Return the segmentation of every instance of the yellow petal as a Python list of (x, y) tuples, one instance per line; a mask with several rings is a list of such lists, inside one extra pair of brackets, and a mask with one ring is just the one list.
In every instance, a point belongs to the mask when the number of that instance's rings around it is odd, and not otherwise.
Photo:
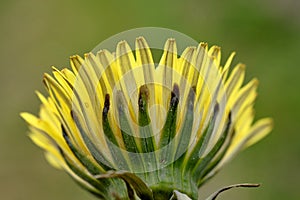
[(251, 137), (245, 145), (245, 149), (246, 148), (254, 144), (262, 139), (267, 135), (270, 133), (273, 128), (273, 120), (270, 118), (265, 118), (258, 121), (253, 125)]

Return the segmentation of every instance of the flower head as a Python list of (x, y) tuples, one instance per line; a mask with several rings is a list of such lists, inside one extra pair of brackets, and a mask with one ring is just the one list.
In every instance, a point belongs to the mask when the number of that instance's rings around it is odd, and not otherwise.
[(159, 63), (155, 66), (150, 48), (144, 38), (138, 37), (135, 44), (135, 51), (132, 51), (126, 41), (119, 42), (114, 53), (104, 50), (99, 51), (96, 55), (89, 53), (82, 58), (74, 55), (70, 59), (72, 70), (67, 69), (59, 70), (53, 67), (53, 76), (45, 73), (43, 81), (50, 97), (37, 93), (42, 103), (38, 117), (27, 113), (21, 114), (30, 127), (30, 138), (39, 146), (45, 150), (47, 160), (54, 166), (67, 172), (82, 186), (101, 199), (175, 199), (181, 196), (197, 199), (198, 188), (210, 178), (239, 151), (253, 144), (265, 136), (271, 129), (271, 120), (267, 118), (253, 123), (254, 113), (253, 107), (258, 81), (254, 79), (243, 86), (245, 68), (243, 64), (239, 64), (229, 73), (231, 62), (235, 54), (232, 53), (223, 67), (220, 66), (221, 53), (219, 47), (214, 46), (209, 49), (206, 43), (201, 43), (196, 47), (187, 47), (180, 56), (176, 48), (176, 43), (174, 39), (167, 40)]

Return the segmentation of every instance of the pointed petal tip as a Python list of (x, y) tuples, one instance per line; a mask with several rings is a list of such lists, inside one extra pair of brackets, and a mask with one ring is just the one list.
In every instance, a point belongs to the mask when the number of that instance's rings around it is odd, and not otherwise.
[(128, 44), (126, 40), (122, 40), (118, 42), (117, 47), (118, 48), (120, 46), (125, 46), (123, 45), (127, 46)]
[(19, 116), (24, 119), (28, 113), (26, 112), (21, 112), (20, 111)]
[(164, 48), (164, 52), (168, 52), (170, 53), (177, 54), (177, 51), (176, 42), (174, 38), (169, 38), (165, 43)]
[(88, 58), (92, 56), (94, 54), (91, 52), (86, 53), (84, 54), (84, 58)]
[(52, 71), (59, 71), (55, 66), (51, 66)]
[(204, 42), (200, 42), (199, 47), (203, 48), (207, 48), (208, 47), (208, 43)]
[(136, 39), (136, 41), (144, 41), (142, 42), (146, 41), (144, 37), (142, 36), (138, 36)]
[(41, 92), (37, 90), (35, 90), (34, 93), (38, 96), (42, 95), (43, 96)]
[(243, 63), (239, 63), (237, 67), (241, 70), (244, 71), (245, 71), (246, 67), (247, 66)]
[(253, 128), (253, 133), (249, 139), (244, 146), (244, 148), (246, 148), (253, 145), (254, 144), (260, 141), (268, 135), (273, 129), (274, 124), (272, 118), (264, 118), (259, 120), (253, 125), (252, 130)]
[(175, 48), (176, 48), (176, 40), (174, 38), (171, 38), (167, 39), (167, 40), (165, 44), (165, 50), (169, 50), (167, 51), (172, 50)]
[(80, 55), (76, 54), (72, 56), (72, 59), (82, 59), (82, 57)]
[(48, 73), (44, 73), (43, 76), (43, 80), (48, 80), (50, 76)]
[(175, 42), (176, 41), (175, 38), (169, 38), (168, 37), (167, 42)]
[(253, 78), (251, 81), (254, 87), (258, 87), (259, 84), (259, 80), (257, 78)]
[(144, 37), (140, 36), (138, 37), (137, 37), (135, 42), (136, 48), (137, 49), (148, 49), (149, 47), (147, 42)]
[(20, 115), (20, 117), (28, 123), (30, 123), (30, 120), (31, 122), (33, 118), (37, 118), (32, 114), (27, 112), (22, 112), (18, 115)]
[(97, 54), (103, 54), (105, 50), (103, 49), (102, 49), (98, 51)]
[(122, 40), (117, 44), (116, 53), (117, 57), (129, 54), (133, 51), (132, 50), (130, 46), (126, 40)]
[(71, 59), (75, 59), (77, 55), (72, 55), (68, 57)]
[(209, 50), (209, 54), (214, 57), (216, 57), (220, 54), (221, 50), (221, 47), (216, 45), (212, 45), (214, 46), (211, 46)]
[(274, 119), (270, 117), (265, 118), (261, 119), (260, 118), (261, 123), (263, 123), (269, 126), (270, 129), (273, 129), (274, 125)]
[(217, 52), (221, 51), (221, 47), (217, 45), (213, 45), (211, 48), (215, 51)]

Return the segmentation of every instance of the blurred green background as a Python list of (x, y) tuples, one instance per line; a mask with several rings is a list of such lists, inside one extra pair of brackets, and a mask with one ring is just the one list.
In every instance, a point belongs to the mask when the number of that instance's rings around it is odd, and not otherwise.
[(299, 78), (300, 68), (299, 64), (300, 52), (300, 0), (210, 1), (156, 1), (98, 1), (94, 0), (76, 1), (2, 0), (0, 4), (0, 51), (1, 61), (0, 84), (0, 125), (1, 129), (0, 140), (0, 199), (25, 200), (62, 200), (69, 199), (78, 200), (82, 199), (91, 200), (96, 199), (78, 187), (64, 172), (55, 170), (45, 162), (42, 151), (31, 142), (26, 135), (28, 129), (19, 116), (19, 112), (26, 111), (37, 113), (40, 104), (35, 95), (33, 90), (44, 90), (41, 80), (44, 72), (50, 72), (52, 64), (59, 68), (69, 67), (68, 57), (74, 53), (82, 55), (95, 47), (98, 43), (115, 34), (132, 28), (148, 26), (157, 26), (173, 29), (186, 34), (199, 41), (206, 41), (211, 45), (216, 44), (222, 46), (223, 62), (232, 50), (238, 51), (234, 63), (241, 61), (247, 65), (247, 80), (255, 76), (260, 79), (259, 95), (256, 105), (257, 117), (272, 116), (275, 121), (275, 128), (272, 134), (258, 144), (243, 152), (229, 164), (199, 192), (202, 199), (222, 186), (244, 182), (257, 182), (263, 185), (258, 189), (236, 189), (222, 194), (219, 199), (250, 199), (300, 199), (299, 187), (300, 173), (300, 126), (299, 119), (300, 109)]

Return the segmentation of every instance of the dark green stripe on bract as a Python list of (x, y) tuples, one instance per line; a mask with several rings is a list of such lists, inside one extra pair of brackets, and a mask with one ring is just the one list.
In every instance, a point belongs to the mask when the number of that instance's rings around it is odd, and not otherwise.
[(189, 93), (185, 104), (185, 108), (182, 110), (185, 110), (184, 117), (182, 120), (183, 121), (179, 133), (176, 137), (177, 144), (175, 149), (174, 149), (176, 153), (174, 159), (173, 169), (171, 169), (173, 172), (173, 176), (179, 178), (183, 181), (174, 182), (176, 183), (178, 188), (181, 188), (184, 183), (185, 192), (191, 194), (193, 194), (192, 196), (196, 196), (198, 195), (194, 194), (193, 188), (190, 184), (190, 181), (187, 181), (183, 182), (184, 180), (189, 179), (184, 172), (183, 174), (184, 170), (182, 167), (185, 156), (187, 151), (189, 147), (187, 146), (190, 144), (193, 125), (194, 119), (194, 109), (195, 91), (195, 87), (191, 87), (189, 90)]
[(171, 91), (171, 96), (169, 108), (166, 119), (166, 121), (163, 128), (162, 134), (160, 139), (159, 148), (161, 148), (169, 144), (171, 140), (175, 137), (176, 131), (176, 127), (177, 111), (179, 100), (179, 88), (177, 84), (174, 84), (173, 89), (172, 93)]
[[(107, 197), (109, 197), (108, 193), (107, 188), (109, 188), (109, 184), (107, 180), (103, 180), (99, 181), (90, 176), (78, 168), (77, 165), (73, 164), (71, 160), (63, 151), (59, 146), (58, 148), (68, 167), (81, 179), (83, 180), (81, 181), (77, 180), (72, 174), (71, 177), (81, 186), (98, 197), (102, 199), (110, 199)], [(90, 188), (91, 186), (95, 188), (95, 190), (93, 190)]]
[(216, 103), (214, 110), (213, 115), (210, 120), (207, 126), (201, 136), (199, 140), (193, 149), (187, 161), (186, 167), (186, 171), (189, 170), (194, 167), (194, 166), (198, 161), (200, 157), (206, 148), (207, 145), (213, 132), (215, 125), (215, 123), (219, 109), (218, 103), (217, 105)]
[[(235, 129), (231, 130), (230, 129), (229, 130), (231, 121), (230, 123), (227, 124), (227, 128), (226, 128), (229, 133), (223, 132), (227, 134), (225, 139), (228, 138), (227, 141), (223, 141), (226, 142), (228, 142), (222, 146), (226, 146), (221, 150), (220, 151), (222, 152), (219, 152), (216, 158), (211, 162), (209, 164), (205, 169), (202, 174), (199, 180), (198, 181), (198, 185), (199, 187), (206, 181), (211, 177), (206, 177), (207, 175), (224, 157), (232, 142), (232, 140), (235, 134)], [(229, 113), (229, 120), (231, 117), (231, 113)], [(227, 135), (230, 134), (229, 136)]]
[(121, 147), (120, 147), (114, 134), (110, 126), (108, 118), (108, 114), (110, 107), (110, 96), (107, 94), (106, 93), (104, 105), (102, 113), (102, 124), (104, 133), (106, 136), (106, 141), (111, 152), (112, 158), (114, 159), (115, 163), (115, 164), (118, 169), (129, 170), (129, 168), (125, 159), (122, 153)]
[[(115, 191), (118, 191), (118, 195), (120, 195), (124, 196), (125, 190), (125, 188), (122, 182), (118, 180), (114, 180), (108, 179), (97, 180), (95, 177), (98, 175), (104, 173), (102, 172), (96, 174), (91, 172), (91, 175), (86, 171), (84, 169), (80, 169), (78, 163), (74, 163), (74, 160), (70, 159), (66, 153), (64, 153), (62, 149), (58, 147), (59, 150), (69, 168), (83, 181), (80, 181), (71, 175), (72, 178), (81, 186), (93, 194), (101, 199), (114, 200), (113, 195), (108, 193), (112, 192), (107, 189), (113, 187)], [(86, 166), (88, 171), (91, 171), (90, 166), (87, 167), (86, 165), (93, 164), (86, 161), (87, 158), (79, 161), (82, 163), (85, 168)], [(88, 185), (89, 185), (95, 188), (94, 190), (88, 187)], [(67, 135), (65, 133), (64, 135), (68, 141), (69, 140)], [(85, 156), (83, 155), (81, 154), (81, 156)]]
[[(176, 151), (175, 140), (176, 133), (176, 129), (177, 113), (179, 101), (179, 88), (177, 84), (174, 84), (173, 89), (170, 95), (170, 102), (169, 107), (164, 126), (162, 130), (158, 147), (159, 149), (158, 153), (158, 158), (159, 166), (162, 170), (159, 170), (159, 177), (163, 180), (169, 183), (173, 183), (177, 182), (177, 180), (174, 180), (173, 174), (172, 165)], [(172, 184), (168, 186), (173, 188)]]
[(110, 98), (109, 94), (106, 94), (105, 96), (105, 100), (102, 113), (102, 122), (104, 133), (109, 141), (113, 143), (114, 145), (118, 145), (117, 140), (111, 129), (111, 128), (109, 124), (108, 118), (108, 114), (110, 107)]
[[(139, 110), (138, 116), (139, 130), (139, 135), (141, 143), (142, 154), (141, 154), (145, 169), (146, 174), (146, 181), (152, 183), (156, 182), (159, 180), (157, 172), (157, 159), (154, 151), (156, 150), (156, 145), (155, 138), (153, 134), (152, 126), (148, 111), (149, 90), (146, 85), (144, 85), (140, 87), (139, 92), (139, 98), (138, 102)], [(156, 171), (156, 172), (150, 173), (151, 171)]]
[(82, 138), (85, 143), (91, 154), (100, 166), (107, 171), (108, 170), (110, 170), (112, 165), (99, 150), (91, 140), (82, 126), (78, 118), (77, 114), (73, 111), (71, 111), (71, 115), (82, 137)]
[(123, 140), (125, 147), (127, 151), (137, 153), (139, 152), (137, 143), (136, 143), (135, 139), (136, 139), (133, 135), (133, 131), (130, 125), (130, 123), (127, 116), (126, 111), (129, 111), (127, 106), (126, 103), (124, 95), (122, 91), (117, 91), (116, 96), (116, 104), (118, 111), (119, 119), (119, 123)]
[(188, 97), (186, 103), (186, 111), (185, 116), (183, 120), (183, 124), (180, 132), (178, 140), (178, 144), (175, 157), (176, 159), (183, 155), (187, 150), (188, 148), (189, 143), (191, 139), (190, 137), (191, 137), (192, 130), (194, 118), (194, 109), (195, 91), (195, 87), (192, 87), (189, 92)]
[(231, 114), (230, 112), (227, 121), (227, 123), (225, 129), (220, 137), (214, 146), (210, 151), (204, 158), (199, 160), (197, 164), (196, 164), (193, 172), (194, 176), (198, 182), (199, 184), (204, 175), (208, 173), (209, 172), (205, 170), (210, 164), (213, 159), (219, 151), (223, 146), (223, 145), (226, 140), (230, 130), (231, 122)]
[(148, 107), (149, 91), (146, 85), (144, 85), (140, 87), (138, 104), (139, 106), (139, 113), (138, 120), (139, 124), (140, 136), (142, 151), (143, 153), (152, 152), (155, 150), (155, 141), (151, 126), (151, 122), (148, 111)]
[[(142, 160), (141, 155), (140, 156), (141, 151), (138, 147), (137, 142), (141, 139), (134, 136), (133, 135), (133, 131), (128, 119), (129, 116), (127, 115), (126, 111), (129, 111), (128, 108), (125, 103), (125, 99), (124, 95), (121, 91), (117, 91), (116, 96), (116, 106), (118, 111), (120, 131), (121, 131), (122, 137), (130, 162), (129, 166), (133, 171), (144, 172), (146, 169)], [(146, 174), (141, 174), (144, 175)]]
[(171, 96), (169, 108), (164, 126), (162, 132), (160, 139), (159, 144), (160, 155), (159, 160), (162, 164), (166, 162), (167, 164), (169, 159), (170, 154), (175, 150), (173, 148), (174, 144), (174, 140), (173, 140), (176, 134), (176, 128), (177, 112), (179, 100), (179, 88), (177, 84), (174, 84), (173, 89), (172, 93), (171, 91)]
[(67, 134), (66, 130), (62, 124), (61, 126), (62, 130), (62, 134), (67, 144), (75, 156), (87, 169), (91, 174), (95, 175), (100, 173), (102, 171), (90, 161), (87, 156), (82, 154), (73, 144), (70, 139), (69, 135)]

